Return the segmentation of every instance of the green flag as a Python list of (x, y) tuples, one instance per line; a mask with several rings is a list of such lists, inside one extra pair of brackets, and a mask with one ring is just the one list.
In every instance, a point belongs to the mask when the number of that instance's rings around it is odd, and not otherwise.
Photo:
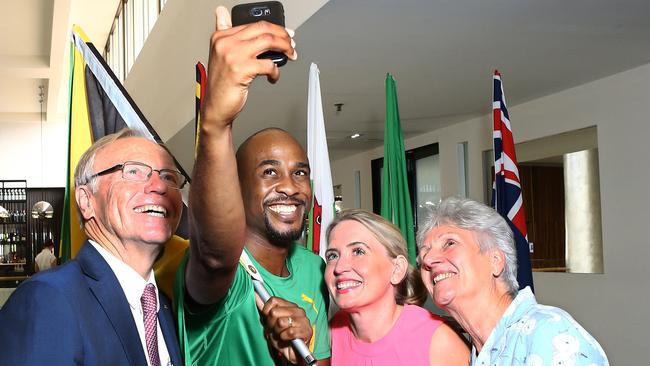
[(416, 261), (416, 251), (412, 209), (408, 186), (404, 144), (402, 135), (396, 91), (395, 81), (391, 74), (386, 75), (386, 119), (384, 141), (384, 157), (381, 202), (381, 215), (400, 228), (407, 243), (409, 262), (415, 265)]

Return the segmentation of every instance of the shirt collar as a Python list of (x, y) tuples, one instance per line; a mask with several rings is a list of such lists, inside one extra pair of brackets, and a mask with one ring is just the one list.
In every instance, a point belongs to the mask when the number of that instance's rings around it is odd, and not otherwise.
[(537, 304), (536, 300), (529, 286), (519, 291), (517, 295), (512, 302), (507, 308), (497, 326), (497, 327), (503, 327), (508, 328), (514, 323), (518, 321), (528, 310), (532, 306)]
[[(153, 270), (148, 273), (148, 280), (143, 279), (138, 272), (108, 251), (95, 241), (88, 240), (105, 260), (117, 278), (120, 285), (126, 297), (130, 307), (133, 309), (141, 309), (141, 298), (147, 284), (153, 284), (156, 292), (156, 298), (159, 298), (158, 290)], [(157, 312), (161, 303), (157, 300)]]
[(285, 264), (289, 273), (286, 277), (276, 275), (270, 272), (259, 263), (256, 259), (244, 245), (244, 250), (255, 268), (262, 276), (265, 280), (270, 277), (279, 281), (288, 281), (292, 279), (293, 270), (292, 263), (290, 259), (294, 252), (296, 244), (294, 243), (285, 260)]
[[(527, 287), (519, 291), (517, 295), (508, 307), (495, 327), (490, 334), (482, 349), (483, 350), (489, 349), (498, 337), (500, 337), (501, 333), (518, 321), (529, 309), (537, 303), (533, 293), (528, 285)], [(472, 360), (474, 360), (477, 355), (476, 348), (472, 346)]]

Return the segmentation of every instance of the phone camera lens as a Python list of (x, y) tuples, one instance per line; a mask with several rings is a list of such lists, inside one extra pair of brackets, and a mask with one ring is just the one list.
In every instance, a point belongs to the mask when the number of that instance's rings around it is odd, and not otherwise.
[(255, 17), (259, 17), (263, 15), (263, 9), (258, 7), (251, 9), (251, 15)]

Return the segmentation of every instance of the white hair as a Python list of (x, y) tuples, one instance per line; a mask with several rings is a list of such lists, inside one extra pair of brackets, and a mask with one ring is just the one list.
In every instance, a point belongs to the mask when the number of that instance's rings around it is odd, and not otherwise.
[(418, 245), (422, 244), (432, 229), (444, 225), (448, 225), (477, 233), (477, 241), (481, 252), (495, 248), (505, 254), (505, 268), (499, 278), (507, 287), (510, 294), (514, 297), (519, 289), (517, 278), (517, 255), (513, 233), (505, 219), (492, 208), (482, 203), (468, 199), (454, 197), (450, 197), (433, 207), (425, 223), (418, 231), (417, 239)]

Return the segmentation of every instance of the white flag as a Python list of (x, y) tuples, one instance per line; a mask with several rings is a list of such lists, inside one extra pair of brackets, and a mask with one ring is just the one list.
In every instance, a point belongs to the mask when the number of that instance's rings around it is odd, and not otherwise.
[(310, 177), (312, 188), (312, 207), (309, 217), (309, 232), (307, 246), (314, 252), (323, 257), (327, 248), (325, 236), (326, 230), (334, 217), (334, 199), (329, 157), (325, 130), (320, 88), (319, 73), (317, 65), (312, 63), (310, 67), (308, 99), (308, 125), (307, 129), (308, 139), (308, 157), (311, 169)]

